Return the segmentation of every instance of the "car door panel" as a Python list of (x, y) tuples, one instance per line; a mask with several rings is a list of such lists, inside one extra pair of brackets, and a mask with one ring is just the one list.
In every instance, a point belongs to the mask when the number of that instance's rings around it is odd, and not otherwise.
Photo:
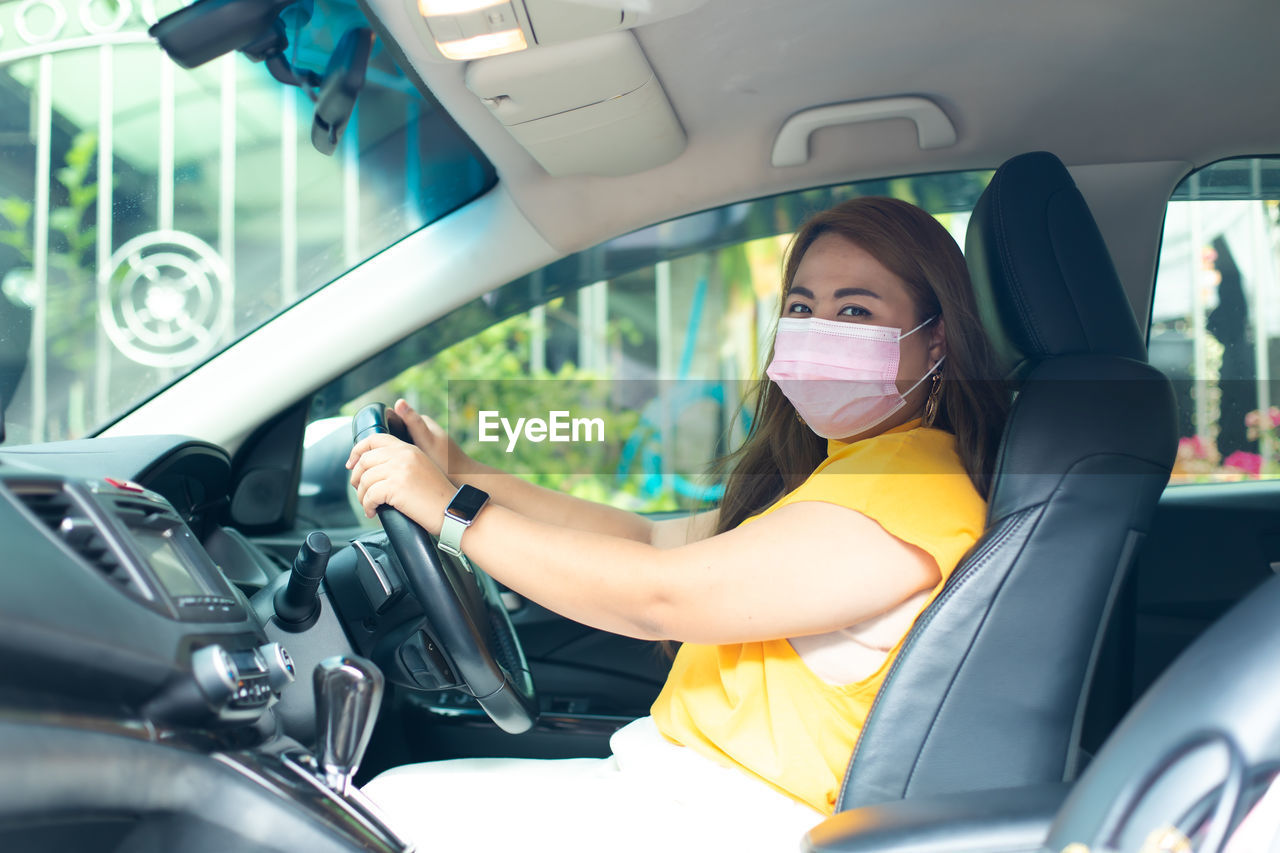
[(1087, 752), (1094, 753), (1130, 708), (1182, 651), (1242, 598), (1273, 575), (1280, 564), (1280, 481), (1262, 481), (1172, 486), (1163, 493), (1150, 531), (1114, 607), (1094, 677), (1081, 744)]
[(1147, 543), (1138, 559), (1134, 574), (1134, 692), (1140, 695), (1185, 647), (1238, 601), (1275, 573), (1280, 564), (1280, 481), (1178, 486), (1167, 489), (1161, 500)]

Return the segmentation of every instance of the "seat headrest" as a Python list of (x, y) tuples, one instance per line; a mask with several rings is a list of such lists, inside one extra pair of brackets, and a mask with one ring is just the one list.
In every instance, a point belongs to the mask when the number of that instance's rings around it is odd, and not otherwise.
[(1092, 214), (1063, 163), (1049, 152), (1034, 152), (1011, 158), (998, 169), (973, 211), (966, 237), (966, 257), (983, 322), (997, 351), (1010, 365), (1062, 355), (1089, 353), (1116, 355), (1146, 361), (1145, 346), (1128, 300)]

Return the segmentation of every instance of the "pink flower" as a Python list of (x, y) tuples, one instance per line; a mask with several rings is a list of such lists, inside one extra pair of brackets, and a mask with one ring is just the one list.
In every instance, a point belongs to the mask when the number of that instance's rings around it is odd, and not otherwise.
[(1223, 467), (1230, 468), (1255, 476), (1261, 474), (1262, 460), (1261, 455), (1239, 451), (1235, 451), (1227, 456), (1223, 463)]
[(1177, 456), (1184, 458), (1202, 459), (1207, 458), (1208, 454), (1207, 447), (1201, 436), (1196, 436), (1184, 437), (1179, 439)]
[[(1264, 425), (1264, 419), (1263, 412), (1259, 410), (1255, 410), (1247, 413), (1244, 417), (1244, 424), (1251, 430), (1256, 430)], [(1265, 420), (1269, 429), (1280, 427), (1280, 408), (1273, 406), (1267, 410)]]

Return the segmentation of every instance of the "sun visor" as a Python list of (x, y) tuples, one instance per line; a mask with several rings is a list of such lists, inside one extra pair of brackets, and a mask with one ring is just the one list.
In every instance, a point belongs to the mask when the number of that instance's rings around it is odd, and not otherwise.
[(620, 31), (522, 52), (473, 61), (466, 68), (466, 83), (522, 146), (553, 176), (581, 175), (618, 176), (635, 173), (669, 162), (684, 151), (686, 137), (660, 83), (631, 32)]

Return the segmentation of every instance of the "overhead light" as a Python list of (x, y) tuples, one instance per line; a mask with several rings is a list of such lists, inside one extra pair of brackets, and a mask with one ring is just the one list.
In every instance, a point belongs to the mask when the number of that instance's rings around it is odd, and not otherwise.
[(480, 35), (464, 39), (446, 42), (437, 42), (437, 47), (446, 58), (454, 60), (471, 60), (514, 52), (525, 49), (528, 44), (521, 29), (511, 29), (499, 32)]
[(471, 60), (518, 51), (527, 48), (529, 43), (511, 0), (418, 0), (418, 7), (426, 22), (437, 48), (444, 57), (454, 60)]
[(509, 5), (509, 0), (419, 0), (418, 6), (423, 17), (463, 15), (497, 6)]

